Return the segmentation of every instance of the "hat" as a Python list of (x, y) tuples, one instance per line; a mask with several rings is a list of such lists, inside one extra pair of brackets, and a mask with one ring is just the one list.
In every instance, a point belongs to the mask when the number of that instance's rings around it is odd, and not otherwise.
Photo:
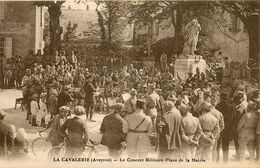
[(113, 105), (109, 108), (116, 110), (121, 111), (124, 105), (125, 104), (119, 103), (117, 103)]
[(144, 109), (145, 108), (145, 104), (146, 102), (145, 101), (141, 99), (137, 99), (136, 103), (136, 107), (139, 108)]
[(174, 107), (174, 103), (172, 101), (168, 100), (166, 100), (165, 103), (165, 109), (168, 110), (172, 109)]
[(0, 118), (4, 118), (7, 114), (7, 113), (1, 110), (0, 111)]
[(245, 90), (245, 86), (243, 85), (238, 85), (237, 89), (240, 91), (244, 92)]
[(148, 86), (148, 88), (155, 89), (156, 88), (155, 84), (151, 83), (149, 83)]
[(179, 107), (179, 111), (182, 112), (188, 112), (189, 106), (187, 104), (181, 103), (181, 105)]
[(135, 89), (131, 89), (130, 94), (133, 95), (137, 95), (137, 91)]
[(59, 111), (69, 111), (71, 109), (67, 106), (61, 106), (59, 109)]
[(85, 112), (85, 110), (83, 106), (76, 106), (74, 110), (75, 115), (80, 116), (84, 114)]
[(175, 102), (177, 99), (176, 95), (172, 94), (173, 95), (169, 95), (166, 100), (168, 101)]
[(92, 76), (93, 75), (89, 74), (84, 78), (87, 79), (88, 79), (92, 77)]
[(201, 109), (205, 110), (209, 110), (208, 111), (212, 108), (212, 106), (209, 102), (203, 101), (201, 105)]

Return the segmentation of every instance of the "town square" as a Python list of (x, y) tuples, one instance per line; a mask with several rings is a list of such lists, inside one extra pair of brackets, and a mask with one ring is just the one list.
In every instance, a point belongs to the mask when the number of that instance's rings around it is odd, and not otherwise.
[(256, 167), (260, 161), (260, 0), (204, 0), (200, 1), (190, 0), (129, 0), (125, 1), (113, 0), (74, 0), (20, 1), (2, 0), (0, 4), (0, 163), (11, 164), (32, 163), (41, 167), (43, 162), (50, 165), (61, 163), (86, 163), (85, 167), (97, 163), (106, 166), (110, 165), (132, 167), (144, 165), (146, 167), (176, 166), (189, 166)]

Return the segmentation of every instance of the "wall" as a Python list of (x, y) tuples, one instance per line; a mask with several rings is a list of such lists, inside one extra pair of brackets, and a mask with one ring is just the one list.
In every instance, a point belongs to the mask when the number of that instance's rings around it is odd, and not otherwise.
[(232, 19), (230, 14), (226, 12), (222, 15), (215, 18), (216, 19), (208, 18), (203, 21), (207, 24), (202, 25), (202, 30), (209, 38), (212, 44), (211, 48), (217, 48), (221, 49), (222, 53), (222, 57), (229, 57), (230, 60), (239, 61), (239, 62), (248, 61), (249, 55), (249, 39), (248, 34), (244, 27), (243, 23), (237, 18), (237, 24), (238, 30), (236, 31), (232, 31), (231, 26), (232, 28)]
[(13, 56), (15, 55), (19, 55), (24, 56), (28, 53), (28, 49), (35, 49), (35, 26), (36, 8), (32, 3), (34, 2), (29, 2), (9, 1), (7, 2), (0, 2), (1, 9), (2, 8), (4, 8), (5, 12), (5, 16), (2, 24), (0, 24), (0, 32), (1, 34), (5, 34), (5, 37), (12, 37), (12, 50)]

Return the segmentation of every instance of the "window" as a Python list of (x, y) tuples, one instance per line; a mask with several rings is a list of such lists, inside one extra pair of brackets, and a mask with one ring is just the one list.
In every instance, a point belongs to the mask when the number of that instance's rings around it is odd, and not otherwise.
[(134, 42), (134, 45), (143, 45), (147, 43), (147, 39), (148, 35), (146, 34), (137, 34)]
[(230, 19), (231, 25), (229, 29), (230, 32), (240, 32), (241, 30), (241, 23), (240, 19), (236, 16), (232, 14), (230, 14)]

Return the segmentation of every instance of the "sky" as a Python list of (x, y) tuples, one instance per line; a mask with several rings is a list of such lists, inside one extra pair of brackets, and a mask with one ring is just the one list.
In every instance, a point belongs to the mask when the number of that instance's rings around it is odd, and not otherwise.
[(67, 9), (69, 5), (71, 8), (71, 9), (78, 10), (86, 10), (86, 6), (88, 5), (89, 6), (89, 10), (95, 10), (96, 8), (96, 3), (92, 0), (85, 0), (87, 4), (87, 5), (82, 2), (81, 1), (78, 5), (75, 1), (79, 1), (77, 0), (66, 0), (66, 1), (63, 5), (64, 8)]

